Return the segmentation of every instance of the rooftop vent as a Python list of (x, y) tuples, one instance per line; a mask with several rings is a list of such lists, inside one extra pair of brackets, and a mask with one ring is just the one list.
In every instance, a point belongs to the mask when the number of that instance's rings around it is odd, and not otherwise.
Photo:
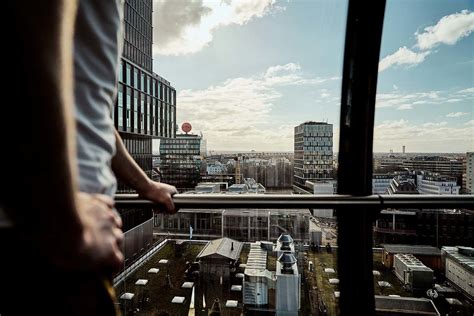
[(284, 242), (292, 243), (293, 241), (293, 239), (290, 234), (281, 234), (279, 238), (278, 237), (278, 241), (283, 243)]
[(294, 255), (290, 253), (282, 253), (278, 259), (278, 260), (282, 265), (281, 273), (284, 274), (293, 274), (293, 269), (292, 267), (297, 261)]

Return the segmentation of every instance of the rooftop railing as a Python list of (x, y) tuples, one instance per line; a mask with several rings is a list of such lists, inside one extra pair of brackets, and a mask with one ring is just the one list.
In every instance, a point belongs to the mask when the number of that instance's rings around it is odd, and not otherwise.
[[(378, 210), (390, 208), (399, 209), (441, 209), (445, 208), (466, 209), (474, 209), (474, 195), (377, 195), (361, 196), (339, 195), (293, 195), (255, 194), (177, 194), (172, 198), (177, 208), (198, 208), (203, 209), (208, 208), (215, 209), (224, 208), (269, 209), (273, 208), (278, 209), (299, 209), (303, 208), (318, 209), (351, 209), (366, 208)], [(134, 207), (155, 206), (152, 202), (140, 198), (135, 194), (118, 194), (115, 199), (117, 207)]]

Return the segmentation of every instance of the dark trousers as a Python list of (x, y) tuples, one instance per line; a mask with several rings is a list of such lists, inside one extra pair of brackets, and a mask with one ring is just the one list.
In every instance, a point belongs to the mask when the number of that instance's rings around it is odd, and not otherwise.
[(96, 273), (81, 271), (64, 271), (49, 264), (44, 255), (38, 252), (28, 241), (21, 239), (14, 229), (0, 229), (0, 316), (19, 315), (117, 315), (113, 300), (108, 288), (104, 285), (103, 278)]

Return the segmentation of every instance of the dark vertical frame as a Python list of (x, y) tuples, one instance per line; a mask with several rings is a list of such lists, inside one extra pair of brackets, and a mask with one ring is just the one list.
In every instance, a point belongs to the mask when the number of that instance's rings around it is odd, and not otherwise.
[[(371, 195), (372, 191), (372, 174), (373, 134), (378, 67), (385, 7), (385, 0), (363, 1), (353, 1), (349, 2), (345, 44), (341, 102), (340, 133), (338, 176), (338, 194), (354, 195), (358, 196)], [(338, 270), (340, 281), (340, 310), (342, 315), (375, 315), (375, 309), (373, 279), (372, 228), (372, 221), (374, 217), (374, 211), (362, 206), (360, 210), (338, 208)]]

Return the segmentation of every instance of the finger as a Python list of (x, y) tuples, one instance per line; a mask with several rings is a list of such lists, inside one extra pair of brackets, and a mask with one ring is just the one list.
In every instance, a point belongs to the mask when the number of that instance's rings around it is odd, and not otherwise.
[(164, 202), (166, 210), (165, 208), (166, 213), (171, 214), (172, 214), (176, 213), (175, 206), (172, 198), (171, 195), (167, 195), (167, 199)]
[(114, 217), (114, 221), (116, 225), (118, 228), (122, 228), (123, 224), (123, 222), (120, 215), (116, 210), (115, 208), (111, 210), (113, 211), (112, 212)]
[(93, 196), (100, 201), (107, 205), (108, 207), (113, 208), (115, 203), (113, 199), (109, 196), (101, 194), (94, 194)]

